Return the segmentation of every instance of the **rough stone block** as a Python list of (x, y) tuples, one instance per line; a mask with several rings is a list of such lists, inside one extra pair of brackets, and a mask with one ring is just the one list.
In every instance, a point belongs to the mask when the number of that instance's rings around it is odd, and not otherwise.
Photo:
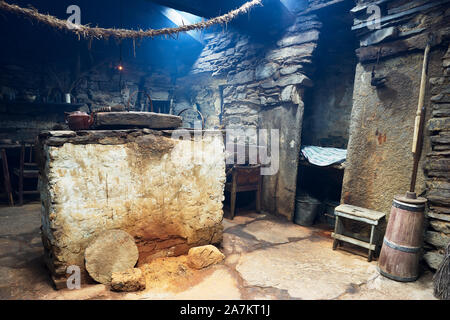
[[(429, 184), (429, 189), (427, 195), (428, 200), (432, 203), (434, 204), (446, 206), (450, 206), (450, 189), (448, 189), (449, 182), (443, 182), (435, 181), (431, 184)], [(445, 171), (445, 169), (440, 168), (442, 169), (437, 169), (440, 171)], [(450, 163), (450, 159), (448, 159), (447, 163)]]
[(442, 262), (444, 258), (444, 255), (439, 253), (438, 251), (429, 251), (424, 254), (424, 259), (427, 263), (432, 269), (437, 270)]
[(440, 249), (445, 249), (450, 241), (450, 236), (448, 236), (442, 233), (431, 231), (427, 231), (425, 235), (425, 242), (426, 242)]
[(291, 65), (284, 67), (280, 70), (280, 74), (282, 75), (286, 75), (291, 74), (298, 71), (302, 69), (302, 66), (297, 64), (295, 65)]
[(266, 57), (269, 60), (280, 60), (295, 56), (296, 57), (306, 57), (311, 56), (315, 49), (317, 45), (313, 43), (307, 43), (305, 44), (296, 46), (292, 46), (279, 49), (277, 49), (269, 53)]
[(432, 116), (433, 118), (450, 117), (450, 104), (434, 104), (432, 108)]
[(188, 255), (188, 265), (193, 268), (198, 269), (206, 268), (211, 265), (219, 263), (223, 261), (225, 257), (215, 246), (209, 245), (205, 245), (207, 246), (195, 247), (190, 249)]
[(233, 75), (228, 77), (228, 83), (231, 84), (240, 84), (250, 82), (255, 80), (255, 74), (254, 70), (245, 70)]
[(256, 80), (260, 80), (268, 78), (274, 75), (278, 68), (278, 65), (274, 63), (268, 63), (266, 64), (259, 65), (256, 67), (255, 74)]
[(445, 117), (447, 118), (438, 118), (430, 119), (428, 122), (428, 128), (430, 131), (434, 131), (449, 130), (450, 126), (450, 117)]
[(124, 292), (132, 292), (145, 290), (146, 286), (146, 280), (144, 275), (140, 269), (136, 268), (132, 268), (125, 271), (119, 272), (113, 272), (111, 278), (111, 289), (115, 291)]
[(286, 37), (282, 39), (277, 42), (277, 45), (281, 47), (285, 47), (295, 45), (297, 45), (309, 42), (314, 42), (318, 40), (319, 38), (319, 31), (315, 30), (311, 30), (309, 31), (291, 36)]
[(450, 223), (436, 220), (432, 220), (431, 222), (430, 220), (430, 224), (433, 229), (439, 232), (441, 232), (447, 234), (447, 235), (450, 234)]
[(313, 84), (311, 80), (306, 76), (302, 74), (291, 74), (293, 75), (284, 76), (279, 78), (276, 82), (277, 86), (284, 87), (290, 85), (300, 85), (308, 87), (311, 87)]
[(435, 103), (450, 103), (450, 94), (440, 93), (442, 94), (433, 95), (435, 96), (431, 97), (431, 101)]
[(272, 79), (268, 79), (262, 82), (261, 83), (261, 87), (265, 89), (269, 89), (273, 88), (277, 86), (276, 82)]

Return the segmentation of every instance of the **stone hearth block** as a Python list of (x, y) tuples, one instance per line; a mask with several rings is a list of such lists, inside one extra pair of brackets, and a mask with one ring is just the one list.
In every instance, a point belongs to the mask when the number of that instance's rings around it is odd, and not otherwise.
[(182, 118), (174, 115), (146, 112), (101, 112), (95, 114), (95, 123), (97, 127), (109, 127), (109, 128), (122, 126), (123, 127), (134, 127), (156, 129), (175, 129), (180, 127), (182, 123)]
[(156, 131), (145, 129), (100, 131), (54, 132), (40, 133), (38, 144), (40, 175), (40, 187), (42, 206), (42, 234), (46, 255), (47, 265), (55, 278), (65, 277), (66, 268), (71, 265), (78, 265), (85, 275), (84, 252), (91, 241), (107, 230), (121, 229), (133, 236), (140, 252), (138, 265), (157, 257), (182, 255), (192, 247), (221, 242), (223, 228), (221, 223), (223, 215), (222, 205), (225, 179), (225, 157), (222, 131), (206, 131), (203, 140), (194, 139), (194, 134), (183, 131), (188, 135), (181, 139), (172, 138), (169, 131)]

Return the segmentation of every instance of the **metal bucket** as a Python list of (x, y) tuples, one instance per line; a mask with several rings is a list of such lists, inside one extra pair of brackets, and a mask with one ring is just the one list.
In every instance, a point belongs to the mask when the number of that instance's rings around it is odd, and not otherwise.
[(335, 226), (335, 219), (336, 221), (335, 212), (335, 208), (340, 205), (340, 203), (335, 201), (329, 201), (325, 202), (325, 211), (324, 215), (325, 217), (325, 222), (330, 226), (334, 228)]
[(308, 196), (298, 196), (296, 199), (296, 209), (294, 217), (294, 223), (304, 226), (312, 226), (317, 216), (319, 215), (322, 208), (322, 203), (318, 200), (312, 197)]

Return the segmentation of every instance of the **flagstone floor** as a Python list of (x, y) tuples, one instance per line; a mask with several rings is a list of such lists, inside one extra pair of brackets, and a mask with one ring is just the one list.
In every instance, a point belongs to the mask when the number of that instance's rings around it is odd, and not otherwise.
[(434, 299), (432, 292), (432, 274), (428, 271), (424, 271), (418, 281), (411, 283), (399, 283), (380, 276), (376, 269), (376, 261), (369, 263), (364, 257), (342, 250), (333, 251), (329, 230), (302, 227), (266, 214), (258, 214), (251, 212), (241, 212), (232, 220), (224, 219), (224, 237), (221, 250), (226, 256), (224, 263), (199, 271), (184, 285), (179, 285), (177, 290), (170, 287), (151, 287), (141, 293), (112, 293), (107, 286), (100, 284), (83, 285), (79, 290), (54, 290), (42, 259), (43, 250), (40, 237), (40, 208), (38, 202), (18, 207), (0, 207), (0, 299), (200, 299), (370, 299)]

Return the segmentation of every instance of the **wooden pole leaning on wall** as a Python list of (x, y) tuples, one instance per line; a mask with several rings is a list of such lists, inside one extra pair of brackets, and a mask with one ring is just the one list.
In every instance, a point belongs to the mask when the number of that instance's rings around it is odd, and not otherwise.
[(419, 95), (419, 99), (418, 106), (415, 119), (414, 132), (412, 147), (412, 152), (414, 157), (413, 168), (411, 179), (410, 190), (409, 190), (411, 194), (415, 193), (415, 189), (419, 162), (421, 155), (422, 150), (423, 136), (425, 117), (425, 101), (426, 85), (428, 74), (428, 66), (429, 56), (431, 45), (431, 41), (426, 45), (423, 62), (421, 79)]

